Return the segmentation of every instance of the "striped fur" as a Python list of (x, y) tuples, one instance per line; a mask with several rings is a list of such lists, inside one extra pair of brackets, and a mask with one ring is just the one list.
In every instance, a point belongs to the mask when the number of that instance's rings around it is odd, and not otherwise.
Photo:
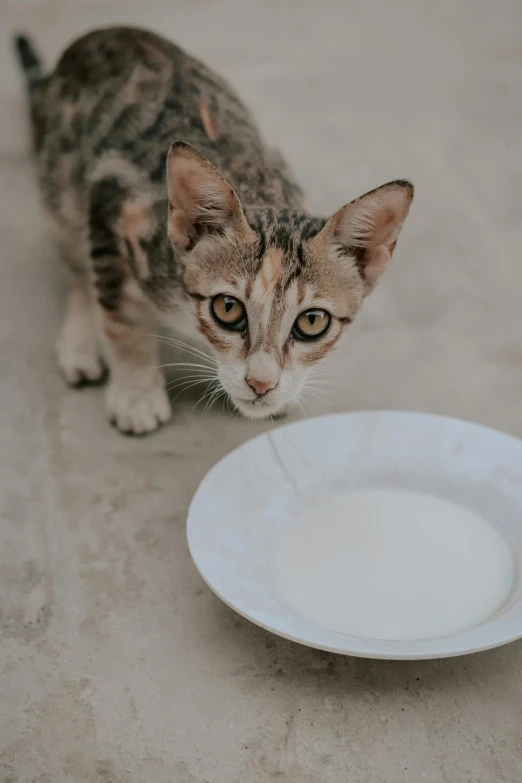
[[(387, 264), (413, 195), (409, 182), (392, 183), (343, 208), (329, 220), (309, 215), (303, 205), (303, 194), (280, 154), (265, 144), (248, 109), (223, 79), (173, 44), (152, 33), (132, 28), (112, 28), (89, 33), (66, 49), (53, 72), (46, 77), (30, 41), (20, 36), (16, 47), (28, 82), (34, 143), (44, 206), (55, 238), (71, 274), (71, 300), (58, 346), (59, 362), (68, 381), (73, 384), (99, 380), (107, 363), (111, 374), (107, 397), (109, 416), (120, 429), (138, 434), (150, 431), (168, 418), (169, 408), (150, 335), (158, 319), (176, 328), (192, 329), (204, 337), (217, 355), (220, 381), (238, 408), (248, 416), (265, 416), (276, 412), (297, 399), (309, 371), (337, 342)], [(247, 309), (248, 325), (242, 333), (223, 330), (212, 316), (210, 302), (217, 293), (238, 297)], [(322, 339), (312, 343), (298, 342), (291, 335), (297, 315), (309, 308), (323, 308), (333, 316), (330, 329)], [(260, 400), (245, 380), (251, 378), (277, 386)]]

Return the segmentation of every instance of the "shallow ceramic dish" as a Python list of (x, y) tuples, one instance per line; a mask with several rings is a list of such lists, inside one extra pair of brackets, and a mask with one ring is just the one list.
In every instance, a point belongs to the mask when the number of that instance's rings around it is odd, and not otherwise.
[[(417, 659), (455, 656), (488, 649), (522, 637), (522, 441), (502, 433), (467, 422), (425, 414), (392, 412), (361, 412), (322, 417), (284, 426), (249, 441), (222, 459), (204, 478), (191, 504), (187, 526), (188, 541), (193, 560), (206, 583), (224, 602), (251, 621), (283, 637), (316, 648), (355, 656), (389, 659)], [(357, 637), (322, 628), (294, 614), (282, 605), (270, 582), (267, 558), (273, 540), (299, 504), (306, 505), (330, 493), (354, 489), (384, 487), (427, 493), (458, 504), (477, 513), (497, 530), (508, 546), (514, 559), (515, 581), (507, 599), (488, 620), (465, 631), (432, 639), (395, 641)]]

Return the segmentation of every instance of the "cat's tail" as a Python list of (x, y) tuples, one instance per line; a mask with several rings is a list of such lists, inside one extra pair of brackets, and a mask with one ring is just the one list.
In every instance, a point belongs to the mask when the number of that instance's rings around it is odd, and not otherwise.
[(20, 34), (14, 37), (14, 46), (20, 64), (23, 71), (28, 89), (30, 93), (40, 84), (45, 77), (41, 59), (31, 41), (25, 34)]
[(45, 130), (45, 87), (47, 80), (40, 58), (30, 39), (25, 34), (20, 34), (14, 37), (13, 44), (25, 78), (29, 100), (29, 112), (31, 120), (32, 142), (33, 150), (36, 154), (41, 148), (43, 142)]

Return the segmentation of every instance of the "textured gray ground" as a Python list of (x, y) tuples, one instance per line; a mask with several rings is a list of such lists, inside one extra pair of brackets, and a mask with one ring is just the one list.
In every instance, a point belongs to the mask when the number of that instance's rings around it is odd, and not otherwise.
[[(53, 362), (52, 347), (64, 301), (64, 278), (41, 217), (28, 147), (21, 87), (4, 40), (0, 54), (0, 405), (2, 445), (1, 604), (0, 780), (4, 783), (122, 783), (254, 783), (278, 779), (294, 783), (518, 783), (522, 778), (522, 643), (460, 660), (404, 664), (345, 659), (302, 648), (272, 637), (235, 616), (205, 589), (189, 559), (183, 530), (187, 505), (200, 478), (216, 459), (260, 428), (225, 416), (219, 409), (203, 420), (188, 397), (178, 404), (174, 424), (147, 440), (126, 440), (104, 424), (101, 390), (76, 392), (64, 388)], [(22, 27), (36, 33), (50, 61), (71, 36), (108, 21), (145, 23), (173, 37), (228, 76), (256, 110), (267, 135), (284, 149), (308, 191), (312, 206), (323, 213), (390, 178), (410, 176), (418, 188), (416, 201), (389, 276), (367, 305), (345, 349), (347, 390), (341, 390), (342, 409), (377, 407), (429, 410), (474, 419), (522, 436), (522, 136), (522, 5), (508, 0), (321, 2), (198, 0), (158, 3), (2, 0), (2, 31)]]

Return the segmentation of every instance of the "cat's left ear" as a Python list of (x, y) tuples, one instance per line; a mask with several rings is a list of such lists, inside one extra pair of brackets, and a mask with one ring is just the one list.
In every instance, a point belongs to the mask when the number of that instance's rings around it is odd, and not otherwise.
[(312, 241), (333, 248), (337, 255), (344, 255), (354, 260), (368, 292), (372, 289), (388, 265), (401, 230), (409, 211), (414, 193), (413, 185), (407, 180), (398, 180), (386, 184), (366, 194), (342, 208), (329, 219), (323, 229)]
[(175, 249), (187, 251), (191, 250), (201, 238), (211, 235), (223, 235), (232, 231), (245, 237), (253, 233), (248, 225), (238, 198), (233, 189), (205, 157), (189, 144), (182, 142), (172, 144), (167, 157), (167, 183), (169, 203), (169, 237)]

